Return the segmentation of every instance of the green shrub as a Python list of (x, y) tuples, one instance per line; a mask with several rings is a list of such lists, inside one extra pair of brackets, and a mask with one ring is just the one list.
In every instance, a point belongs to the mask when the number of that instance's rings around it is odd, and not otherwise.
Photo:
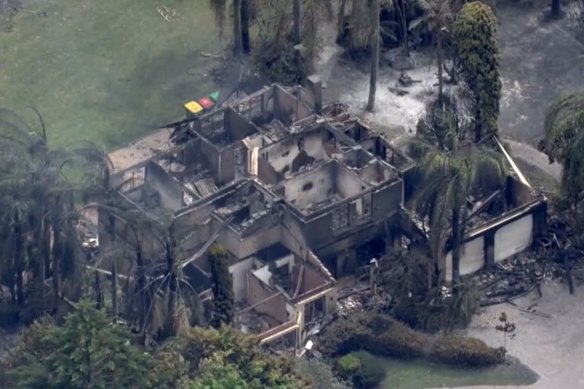
[(377, 337), (375, 344), (376, 346), (374, 350), (369, 350), (377, 354), (387, 356), (402, 358), (411, 358), (421, 356), (424, 350), (424, 345), (429, 341), (425, 334), (415, 331), (398, 322), (394, 322), (392, 327)]
[(345, 354), (359, 350), (365, 350), (380, 355), (408, 358), (422, 355), (424, 345), (427, 341), (427, 335), (415, 331), (388, 316), (375, 313), (360, 313), (337, 321), (327, 328), (321, 337), (319, 347), (322, 352), (332, 356)]
[(505, 357), (505, 352), (504, 348), (494, 348), (487, 345), (479, 339), (459, 336), (446, 336), (439, 339), (435, 342), (431, 351), (430, 356), (434, 361), (458, 366), (463, 365), (478, 367), (494, 365), (503, 362)]
[(353, 378), (362, 368), (360, 359), (354, 353), (350, 353), (338, 359), (335, 365), (335, 370), (340, 377), (347, 380), (352, 380)]
[(442, 300), (441, 293), (438, 289), (434, 290), (432, 294), (428, 296), (427, 300), (419, 303), (405, 301), (397, 304), (394, 308), (392, 313), (395, 318), (405, 323), (412, 328), (432, 333), (438, 332), (442, 330), (450, 331), (456, 328), (464, 328), (468, 326), (473, 316), (478, 311), (480, 295), (476, 287), (470, 284), (464, 283), (458, 287), (458, 291), (451, 296)]
[(376, 360), (374, 356), (365, 351), (360, 351), (348, 354), (338, 359), (335, 365), (335, 369), (338, 375), (347, 380), (351, 381), (356, 388), (363, 389), (373, 388), (378, 386), (385, 376), (385, 371), (380, 363)]
[(307, 387), (314, 389), (348, 389), (352, 386), (345, 382), (340, 380), (333, 372), (333, 366), (330, 365), (321, 360), (314, 358), (310, 359), (304, 359), (296, 360), (294, 371), (301, 377), (308, 381)]
[(361, 367), (353, 381), (355, 387), (365, 389), (377, 387), (385, 377), (385, 370), (381, 364), (374, 356), (367, 352), (363, 351), (360, 351), (352, 354), (359, 360)]
[(331, 356), (343, 355), (366, 347), (362, 346), (373, 336), (370, 331), (361, 321), (361, 313), (350, 317), (337, 320), (328, 327), (321, 336), (319, 342), (319, 349), (324, 353)]

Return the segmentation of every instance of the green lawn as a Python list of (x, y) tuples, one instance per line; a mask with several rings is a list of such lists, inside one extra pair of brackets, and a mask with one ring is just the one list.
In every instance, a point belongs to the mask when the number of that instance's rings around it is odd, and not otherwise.
[[(0, 32), (0, 106), (10, 108), (33, 120), (25, 107), (34, 106), (40, 110), (47, 122), (50, 143), (55, 146), (70, 146), (83, 139), (92, 140), (112, 150), (154, 130), (159, 125), (182, 118), (184, 111), (182, 104), (189, 99), (204, 96), (216, 88), (208, 73), (215, 61), (199, 55), (200, 50), (218, 52), (219, 46), (214, 20), (206, 0), (23, 0), (24, 7), (41, 15), (21, 11), (13, 21), (13, 32)], [(177, 16), (167, 23), (156, 10), (159, 4), (174, 9)]]
[(538, 378), (537, 374), (524, 365), (517, 363), (485, 368), (458, 368), (445, 365), (435, 364), (422, 360), (403, 361), (390, 358), (377, 358), (386, 369), (387, 375), (380, 387), (384, 389), (418, 389), (448, 387), (491, 385), (510, 386), (521, 386), (530, 385), (536, 382)]

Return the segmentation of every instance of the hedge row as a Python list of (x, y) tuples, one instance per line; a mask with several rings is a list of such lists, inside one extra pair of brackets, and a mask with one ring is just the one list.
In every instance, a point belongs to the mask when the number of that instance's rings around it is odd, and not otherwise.
[(436, 340), (428, 335), (414, 330), (388, 316), (375, 313), (358, 313), (346, 318), (340, 319), (331, 324), (323, 333), (319, 340), (319, 349), (325, 354), (332, 357), (343, 355), (356, 351), (364, 350), (377, 355), (404, 359), (420, 357), (427, 357), (438, 362), (454, 365), (479, 366), (488, 366), (503, 362), (505, 357), (505, 350), (501, 348), (492, 348), (480, 340), (468, 337), (446, 336)]

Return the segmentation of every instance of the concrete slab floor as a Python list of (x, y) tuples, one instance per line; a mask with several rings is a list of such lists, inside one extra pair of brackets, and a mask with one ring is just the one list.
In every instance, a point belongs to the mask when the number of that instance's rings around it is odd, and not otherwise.
[(584, 63), (582, 59), (584, 52), (584, 45), (576, 39), (572, 27), (574, 22), (569, 12), (567, 17), (558, 21), (542, 22), (540, 11), (527, 11), (524, 7), (501, 7), (498, 14), (500, 22), (499, 33), (499, 40), (502, 52), (501, 65), (503, 92), (499, 122), (502, 133), (511, 138), (535, 146), (542, 135), (545, 113), (549, 106), (559, 98), (573, 92), (584, 90)]
[[(574, 20), (576, 11), (568, 8), (567, 17), (561, 21), (545, 22), (541, 21), (541, 11), (509, 6), (497, 9), (500, 21), (499, 38), (502, 53), (501, 68), (503, 87), (499, 122), (501, 135), (508, 140), (516, 157), (543, 170), (548, 175), (558, 179), (562, 173), (559, 164), (550, 165), (546, 156), (535, 149), (538, 141), (543, 135), (543, 123), (546, 111), (550, 104), (568, 93), (584, 89), (584, 64), (582, 60), (584, 45), (575, 37)], [(388, 87), (395, 87), (400, 72), (393, 70), (386, 65), (381, 65), (376, 100), (376, 110), (373, 114), (364, 111), (369, 89), (368, 63), (358, 65), (339, 59), (342, 51), (332, 40), (328, 42), (326, 53), (317, 64), (317, 69), (327, 86), (323, 94), (326, 101), (339, 101), (348, 105), (351, 111), (359, 115), (373, 126), (381, 128), (391, 138), (413, 135), (416, 123), (423, 112), (425, 102), (436, 93), (436, 69), (430, 54), (412, 52), (419, 67), (406, 73), (421, 82), (405, 89), (410, 92), (404, 96), (397, 96), (389, 91)], [(330, 33), (323, 35), (328, 39)]]

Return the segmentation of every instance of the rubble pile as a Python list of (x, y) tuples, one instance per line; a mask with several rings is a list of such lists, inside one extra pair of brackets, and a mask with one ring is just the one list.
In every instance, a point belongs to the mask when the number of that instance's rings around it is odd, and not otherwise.
[(540, 283), (544, 280), (553, 280), (565, 278), (564, 264), (553, 261), (553, 257), (549, 256), (544, 257), (537, 253), (533, 252), (528, 252), (513, 257), (500, 263), (492, 267), (486, 267), (470, 276), (471, 281), (476, 285), (482, 293), (482, 297), (480, 301), (480, 306), (485, 306), (503, 303), (520, 296), (528, 293), (534, 290), (539, 290)]

